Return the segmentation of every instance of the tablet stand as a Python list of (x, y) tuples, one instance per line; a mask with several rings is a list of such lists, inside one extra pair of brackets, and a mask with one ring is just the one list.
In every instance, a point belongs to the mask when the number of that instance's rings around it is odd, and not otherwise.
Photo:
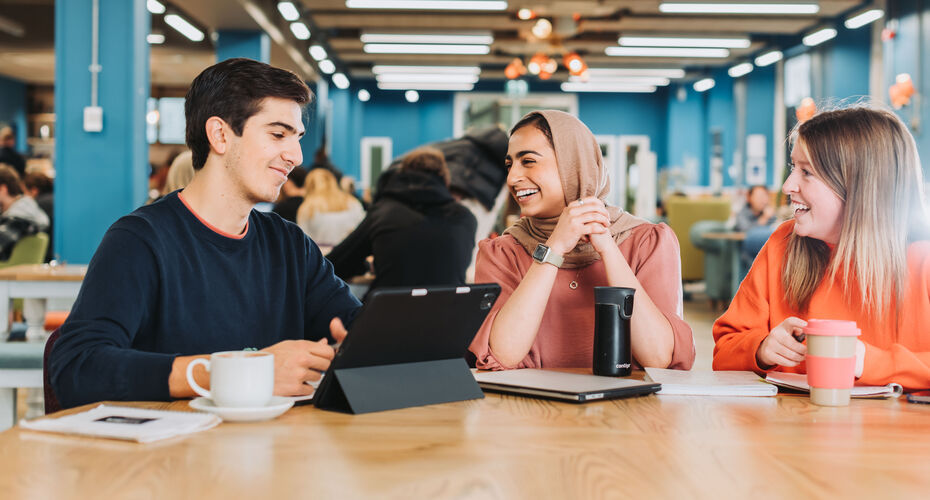
[(332, 377), (332, 381), (322, 384), (314, 403), (318, 408), (357, 414), (473, 399), (479, 399), (484, 397), (464, 359), (450, 359), (330, 370), (325, 377)]

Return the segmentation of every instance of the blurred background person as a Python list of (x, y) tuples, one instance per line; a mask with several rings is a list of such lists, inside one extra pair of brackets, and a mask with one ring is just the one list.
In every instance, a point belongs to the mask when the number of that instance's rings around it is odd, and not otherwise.
[(374, 202), (366, 217), (357, 228), (329, 253), (328, 258), (333, 263), (336, 274), (344, 280), (366, 273), (366, 257), (373, 255), (374, 279), (369, 290), (387, 286), (461, 285), (465, 283), (465, 273), (471, 259), (477, 223), (470, 211), (455, 201), (449, 189), (450, 175), (442, 152), (432, 147), (420, 147), (404, 156), (400, 165), (382, 173)]
[(163, 196), (187, 186), (193, 178), (194, 174), (191, 151), (185, 151), (175, 157), (168, 169), (162, 193)]
[(11, 167), (4, 165), (0, 165), (0, 209), (2, 213), (0, 217), (0, 260), (8, 259), (15, 243), (23, 237), (42, 232), (47, 232), (49, 228), (49, 218), (32, 197), (26, 196), (22, 182), (17, 172)]
[(296, 213), (296, 222), (311, 239), (321, 247), (334, 247), (355, 229), (365, 216), (365, 212), (360, 202), (351, 195), (340, 189), (335, 177), (329, 170), (322, 168), (315, 168), (306, 175), (305, 188), (305, 196)]
[(298, 209), (304, 201), (305, 189), (305, 183), (308, 171), (299, 165), (291, 170), (286, 181), (281, 188), (278, 200), (274, 206), (272, 211), (286, 220), (296, 223)]
[(13, 128), (9, 126), (3, 126), (0, 130), (0, 163), (6, 164), (10, 166), (16, 171), (18, 175), (23, 176), (25, 173), (26, 162), (24, 157), (15, 150), (16, 138)]
[(53, 180), (44, 174), (37, 172), (31, 172), (24, 177), (23, 181), (25, 188), (25, 194), (33, 199), (48, 218), (48, 227), (47, 231), (49, 238), (49, 244), (44, 261), (48, 262), (54, 258), (53, 245), (54, 221), (54, 189)]
[(747, 193), (746, 204), (737, 215), (734, 229), (739, 232), (745, 232), (757, 226), (771, 226), (776, 222), (775, 209), (772, 204), (771, 195), (766, 186), (762, 185), (753, 185)]
[(747, 273), (757, 255), (774, 230), (777, 218), (775, 208), (772, 203), (772, 196), (765, 185), (754, 185), (748, 190), (746, 204), (736, 216), (734, 231), (745, 233), (745, 237), (740, 246), (740, 282)]

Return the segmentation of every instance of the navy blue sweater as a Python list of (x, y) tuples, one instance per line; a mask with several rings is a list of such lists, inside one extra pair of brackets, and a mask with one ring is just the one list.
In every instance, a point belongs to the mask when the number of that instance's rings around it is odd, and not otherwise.
[(246, 234), (240, 239), (226, 237), (205, 226), (174, 193), (119, 220), (110, 227), (92, 259), (78, 298), (50, 355), (49, 370), (55, 394), (64, 408), (104, 400), (170, 400), (168, 378), (175, 357), (254, 347), (264, 348), (286, 339), (320, 339), (329, 336), (329, 321), (338, 315), (348, 326), (361, 305), (314, 244), (299, 228), (275, 215), (251, 211)]

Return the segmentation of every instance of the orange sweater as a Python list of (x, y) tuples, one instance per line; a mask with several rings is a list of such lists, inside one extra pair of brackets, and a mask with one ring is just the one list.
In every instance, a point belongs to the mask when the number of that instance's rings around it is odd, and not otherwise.
[[(862, 375), (857, 381), (857, 385), (882, 385), (895, 381), (908, 389), (930, 389), (930, 335), (926, 331), (930, 326), (930, 242), (923, 241), (910, 244), (907, 253), (908, 276), (900, 312), (900, 328), (896, 331), (893, 314), (882, 322), (870, 317), (860, 303), (857, 286), (851, 287), (851, 297), (844, 297), (842, 281), (838, 277), (835, 283), (822, 282), (811, 298), (809, 309), (806, 313), (791, 310), (784, 297), (781, 275), (788, 238), (793, 230), (794, 221), (788, 221), (777, 228), (757, 257), (726, 313), (715, 322), (713, 329), (715, 343), (713, 366), (714, 370), (752, 370), (762, 374), (765, 370), (757, 365), (755, 354), (760, 344), (772, 329), (788, 317), (854, 320), (862, 332), (860, 339), (866, 347)], [(793, 367), (776, 366), (774, 370), (806, 374), (805, 363)]]

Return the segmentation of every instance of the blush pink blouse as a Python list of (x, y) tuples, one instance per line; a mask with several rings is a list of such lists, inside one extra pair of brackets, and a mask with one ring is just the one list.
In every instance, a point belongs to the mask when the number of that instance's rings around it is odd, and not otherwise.
[[(501, 294), (470, 346), (469, 350), (477, 356), (477, 368), (496, 370), (523, 368), (592, 367), (594, 327), (594, 286), (608, 286), (604, 263), (599, 260), (583, 268), (559, 269), (534, 343), (525, 358), (517, 366), (504, 366), (495, 357), (489, 346), (491, 326), (501, 308), (517, 287), (533, 262), (531, 255), (510, 235), (480, 241), (477, 259), (475, 283), (495, 282), (501, 285)], [(679, 244), (673, 232), (666, 224), (644, 224), (632, 229), (632, 234), (618, 246), (643, 287), (638, 293), (645, 291), (671, 324), (674, 336), (674, 348), (669, 368), (689, 370), (696, 357), (691, 327), (682, 319), (682, 292)], [(571, 281), (578, 281), (577, 289), (570, 288)]]

